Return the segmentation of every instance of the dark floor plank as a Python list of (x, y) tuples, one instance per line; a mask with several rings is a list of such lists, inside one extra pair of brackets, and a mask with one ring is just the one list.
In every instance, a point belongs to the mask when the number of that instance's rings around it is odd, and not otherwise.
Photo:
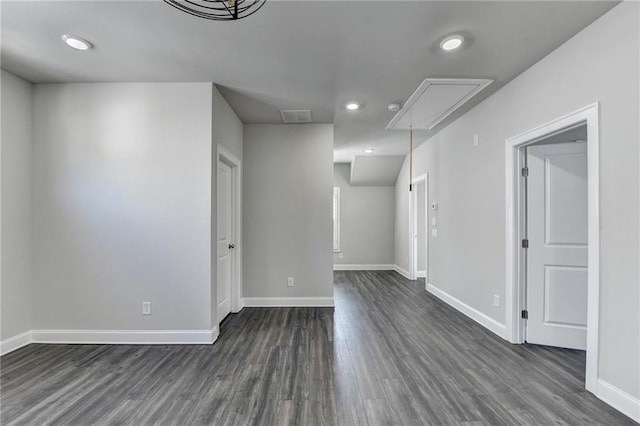
[(584, 390), (585, 352), (530, 345), (511, 345), (424, 291), (424, 281), (410, 281), (391, 271), (334, 272), (336, 308), (249, 308), (230, 316), (221, 324), (219, 340), (213, 345), (54, 345), (32, 344), (0, 358), (0, 424), (187, 425), (501, 425), (550, 425), (554, 424), (633, 425), (632, 421)]

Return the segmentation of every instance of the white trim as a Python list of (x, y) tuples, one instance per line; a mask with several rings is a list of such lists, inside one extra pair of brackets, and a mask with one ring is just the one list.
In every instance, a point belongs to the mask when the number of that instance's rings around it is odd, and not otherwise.
[(524, 323), (520, 318), (519, 312), (525, 308), (523, 269), (523, 254), (519, 243), (522, 226), (521, 197), (520, 170), (522, 159), (522, 152), (521, 148), (554, 134), (587, 123), (588, 177), (588, 301), (586, 371), (585, 388), (595, 394), (598, 376), (599, 324), (599, 235), (599, 103), (595, 102), (576, 111), (506, 140), (505, 147), (505, 179), (506, 267), (506, 308), (506, 339), (513, 343), (524, 343)]
[[(417, 230), (415, 230), (417, 217), (417, 204), (415, 201), (417, 198), (417, 192), (413, 190), (413, 185), (424, 182), (425, 186), (425, 221), (428, 223), (425, 223), (425, 253), (428, 259), (429, 235), (429, 231), (428, 216), (429, 212), (428, 207), (429, 202), (428, 177), (426, 173), (415, 177), (411, 179), (412, 186), (412, 190), (409, 197), (409, 264), (409, 270), (407, 275), (403, 274), (410, 280), (416, 280), (419, 276), (417, 273), (417, 242), (414, 237)], [(425, 267), (428, 269), (428, 260), (427, 260)]]
[[(242, 265), (242, 162), (237, 157), (222, 145), (217, 144), (216, 170), (216, 183), (218, 162), (222, 160), (231, 166), (232, 173), (234, 205), (233, 208), (234, 213), (233, 226), (234, 245), (233, 262), (231, 297), (231, 313), (238, 313), (242, 308)], [(215, 253), (216, 269), (218, 260), (217, 249), (217, 225), (213, 224), (211, 225), (216, 226)], [(217, 186), (216, 189), (216, 210), (218, 201), (217, 198)], [(216, 299), (216, 311), (217, 309), (217, 297)], [(217, 290), (217, 280), (215, 289)]]
[(602, 379), (598, 379), (595, 395), (600, 399), (612, 407), (629, 417), (640, 424), (640, 400), (625, 392)]
[(12, 337), (5, 339), (0, 342), (0, 355), (4, 355), (16, 350), (29, 344), (33, 342), (32, 335), (32, 331), (27, 331)]
[(333, 307), (335, 306), (333, 297), (248, 297), (250, 298), (245, 297), (242, 304), (246, 307)]
[(333, 197), (332, 216), (336, 215), (335, 216), (334, 229), (332, 230), (333, 248), (333, 253), (338, 253), (341, 251), (340, 246), (340, 231), (341, 205), (340, 200), (341, 196), (340, 187), (335, 185), (333, 188)]
[(397, 265), (394, 265), (394, 270), (400, 274), (404, 277), (410, 280), (412, 279), (409, 272), (406, 270)]
[(442, 290), (429, 283), (425, 286), (427, 291), (465, 315), (499, 336), (504, 339), (506, 334), (506, 329), (505, 325), (500, 323), (494, 319), (454, 297)]
[(217, 338), (220, 332), (217, 325), (211, 330), (32, 330), (33, 343), (79, 344), (143, 344), (147, 345), (152, 344), (212, 344)]
[(395, 265), (391, 264), (333, 264), (333, 271), (365, 271), (369, 270), (373, 271), (380, 270), (395, 270)]

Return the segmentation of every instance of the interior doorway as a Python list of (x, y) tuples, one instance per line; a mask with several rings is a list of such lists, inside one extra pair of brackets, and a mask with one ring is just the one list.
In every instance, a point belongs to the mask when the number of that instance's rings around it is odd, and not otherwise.
[(586, 350), (588, 251), (587, 225), (588, 217), (587, 182), (588, 178), (586, 124), (524, 147), (525, 153), (525, 166), (523, 176), (525, 188), (524, 210), (525, 216), (525, 285), (525, 341), (529, 343), (583, 350)]
[(414, 178), (412, 182), (412, 189), (410, 197), (411, 203), (410, 211), (411, 213), (410, 227), (411, 255), (411, 266), (410, 264), (411, 279), (425, 278), (425, 286), (428, 281), (428, 232), (429, 228), (428, 223), (428, 177), (426, 174)]
[(586, 350), (586, 389), (595, 392), (597, 376), (599, 296), (599, 236), (598, 105), (594, 104), (507, 140), (506, 147), (506, 191), (507, 281), (506, 286), (507, 336), (512, 343), (528, 342)]
[(238, 313), (241, 309), (241, 196), (241, 161), (223, 147), (218, 144), (216, 170), (216, 233), (216, 284), (215, 293), (216, 319), (218, 324), (230, 313)]

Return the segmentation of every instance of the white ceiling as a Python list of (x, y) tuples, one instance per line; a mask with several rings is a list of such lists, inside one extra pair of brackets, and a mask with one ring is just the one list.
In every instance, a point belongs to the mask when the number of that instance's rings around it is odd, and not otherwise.
[[(470, 102), (431, 131), (416, 133), (416, 143), (421, 142), (543, 57), (616, 4), (612, 2), (586, 1), (495, 1), (277, 1), (271, 0), (255, 15), (237, 22), (208, 21), (185, 14), (160, 1), (4, 1), (0, 2), (2, 31), (1, 59), (3, 68), (34, 82), (143, 81), (210, 81), (220, 85), (222, 92), (244, 123), (280, 123), (279, 109), (311, 109), (313, 122), (335, 122), (335, 161), (349, 162), (366, 147), (374, 147), (376, 155), (405, 155), (408, 151), (407, 131), (386, 131), (385, 127), (394, 114), (386, 110), (389, 103), (405, 101), (425, 78), (488, 78), (496, 81)], [(458, 52), (446, 53), (438, 49), (439, 39), (454, 32), (463, 33), (469, 42)], [(62, 33), (76, 34), (93, 42), (96, 48), (83, 53), (69, 49), (59, 40)], [(354, 98), (364, 106), (360, 112), (346, 111), (343, 103)]]
[(405, 156), (399, 155), (392, 156), (388, 155), (355, 155), (351, 164), (350, 175), (350, 185), (355, 186), (391, 186), (395, 185), (396, 181), (404, 160)]

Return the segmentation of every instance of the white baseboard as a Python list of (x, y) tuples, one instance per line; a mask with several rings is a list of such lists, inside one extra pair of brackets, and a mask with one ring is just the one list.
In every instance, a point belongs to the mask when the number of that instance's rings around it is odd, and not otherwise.
[(640, 399), (636, 398), (607, 382), (599, 378), (597, 382), (595, 395), (600, 399), (617, 410), (639, 423), (640, 423)]
[(410, 273), (406, 270), (402, 268), (397, 265), (394, 265), (394, 270), (403, 276), (408, 279), (411, 279)]
[(0, 342), (0, 355), (4, 355), (32, 343), (71, 344), (197, 344), (211, 344), (216, 341), (219, 335), (219, 327), (215, 326), (212, 330), (31, 330)]
[(417, 271), (416, 275), (417, 275), (418, 278), (426, 278), (426, 271)]
[(491, 331), (505, 340), (506, 332), (506, 326), (493, 319), (488, 316), (447, 293), (440, 289), (429, 283), (430, 284), (426, 284), (426, 290), (443, 301)]
[(275, 297), (257, 297), (255, 298), (243, 298), (243, 306), (246, 307), (334, 307), (334, 297), (281, 297), (283, 298)]
[(217, 338), (219, 333), (218, 326), (210, 330), (32, 330), (33, 343), (78, 344), (212, 344)]
[(5, 339), (0, 342), (0, 355), (4, 355), (16, 350), (29, 344), (32, 343), (32, 331), (27, 331), (12, 337)]
[(219, 325), (216, 325), (211, 331), (211, 344), (213, 344), (218, 339), (219, 335)]
[(390, 264), (334, 264), (333, 269), (335, 271), (351, 271), (382, 270), (394, 270), (396, 265)]

